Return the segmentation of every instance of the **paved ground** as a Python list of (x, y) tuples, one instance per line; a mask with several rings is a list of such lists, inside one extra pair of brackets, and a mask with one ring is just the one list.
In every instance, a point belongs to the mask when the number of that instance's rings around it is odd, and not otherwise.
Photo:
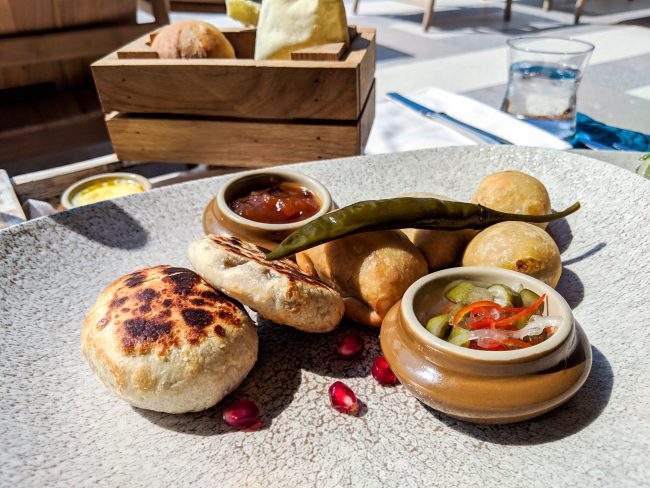
[(540, 7), (541, 1), (528, 0), (514, 4), (512, 22), (504, 23), (502, 2), (484, 1), (441, 0), (437, 2), (432, 28), (425, 34), (421, 28), (422, 9), (398, 3), (380, 0), (361, 0), (359, 16), (350, 16), (350, 22), (377, 26), (380, 49), (377, 79), (379, 96), (389, 90), (406, 91), (431, 85), (471, 96), (490, 105), (499, 106), (503, 95), (507, 72), (505, 42), (507, 38), (522, 35), (574, 37), (592, 42), (597, 46), (579, 92), (578, 109), (603, 122), (644, 132), (650, 131), (650, 29), (641, 25), (622, 25), (616, 23), (650, 17), (650, 1), (628, 0), (587, 1), (587, 9), (580, 25), (573, 25), (572, 2), (555, 2), (559, 8), (570, 7), (561, 11), (544, 12)]
[[(512, 22), (503, 22), (503, 2), (491, 0), (437, 0), (432, 26), (426, 34), (421, 29), (423, 8), (386, 0), (360, 0), (359, 16), (351, 13), (351, 0), (347, 0), (350, 23), (378, 28), (378, 44), (377, 88), (380, 99), (387, 91), (407, 91), (433, 86), (468, 95), (493, 106), (500, 106), (507, 74), (505, 42), (507, 38), (522, 35), (537, 35), (574, 37), (592, 42), (597, 46), (579, 93), (577, 109), (603, 122), (643, 132), (650, 133), (650, 29), (650, 0), (588, 0), (580, 25), (573, 25), (573, 0), (554, 0), (554, 11), (546, 12), (541, 8), (542, 0), (514, 0)], [(237, 24), (223, 15), (198, 15), (220, 26)], [(198, 17), (197, 14), (173, 14), (173, 18)]]

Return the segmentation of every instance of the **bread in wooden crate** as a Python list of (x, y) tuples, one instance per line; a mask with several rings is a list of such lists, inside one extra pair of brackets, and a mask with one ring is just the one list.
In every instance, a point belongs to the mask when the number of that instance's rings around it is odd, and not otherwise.
[(254, 61), (255, 29), (222, 29), (234, 48), (238, 59), (160, 59), (150, 45), (151, 36), (144, 36), (93, 64), (93, 73), (104, 112), (112, 113), (107, 122), (115, 150), (121, 158), (132, 160), (179, 161), (225, 165), (256, 166), (356, 155), (362, 153), (374, 116), (375, 29), (352, 29), (349, 50), (337, 43), (293, 52), (291, 60)]

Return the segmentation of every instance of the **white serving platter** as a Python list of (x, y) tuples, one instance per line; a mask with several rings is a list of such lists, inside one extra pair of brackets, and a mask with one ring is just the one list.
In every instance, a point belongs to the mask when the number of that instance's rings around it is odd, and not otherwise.
[[(582, 210), (548, 227), (561, 249), (565, 268), (558, 289), (570, 304), (593, 345), (593, 369), (584, 387), (564, 406), (535, 420), (513, 425), (483, 426), (458, 422), (423, 406), (402, 387), (383, 388), (370, 376), (370, 365), (379, 352), (377, 331), (345, 323), (328, 335), (311, 335), (259, 320), (260, 350), (259, 361), (243, 385), (216, 407), (201, 413), (176, 416), (134, 409), (107, 391), (86, 365), (79, 349), (82, 318), (105, 286), (118, 277), (139, 268), (162, 264), (189, 266), (186, 256), (187, 245), (201, 234), (201, 211), (229, 176), (176, 185), (43, 218), (0, 231), (0, 486), (362, 486), (619, 487), (642, 486), (650, 479), (650, 380), (650, 182), (620, 168), (570, 153), (526, 148), (486, 146), (450, 148), (310, 163), (291, 166), (325, 183), (339, 206), (363, 199), (390, 197), (408, 191), (428, 191), (467, 201), (481, 178), (494, 171), (515, 167), (536, 176), (547, 186), (556, 210), (580, 200)], [(252, 432), (233, 431), (220, 419), (225, 405), (241, 397), (253, 398), (263, 410), (263, 429)], [(338, 378), (348, 383), (366, 405), (360, 418), (343, 415), (328, 406), (327, 387)], [(338, 359), (334, 350), (339, 337), (350, 328), (361, 330), (367, 344), (363, 358), (353, 361)]]

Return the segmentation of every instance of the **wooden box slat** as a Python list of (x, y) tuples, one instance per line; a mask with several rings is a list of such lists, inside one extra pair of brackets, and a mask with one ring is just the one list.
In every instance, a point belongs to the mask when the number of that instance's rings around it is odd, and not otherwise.
[(291, 59), (300, 61), (301, 60), (327, 61), (337, 61), (341, 59), (345, 53), (346, 49), (346, 45), (343, 41), (339, 43), (331, 43), (309, 48), (302, 49), (291, 53)]
[(226, 8), (225, 0), (171, 0), (170, 2), (171, 10), (175, 12), (193, 12), (226, 13), (227, 9)]
[(103, 116), (92, 86), (85, 89), (58, 91), (43, 93), (34, 92), (33, 98), (1, 105), (3, 116), (0, 120), (0, 165), (11, 174), (27, 171), (31, 169), (26, 160), (45, 154), (61, 152), (73, 146), (77, 147), (105, 142), (108, 138)]
[[(243, 118), (282, 119), (358, 120), (374, 79), (375, 55), (375, 29), (359, 29), (346, 55), (339, 61), (255, 61), (251, 59), (254, 47), (254, 29), (223, 29), (224, 34), (231, 40), (240, 59), (231, 60), (221, 59), (183, 60), (153, 59), (119, 59), (116, 52), (92, 64), (93, 74), (104, 112), (184, 114)], [(149, 36), (143, 36), (144, 43)]]
[(46, 34), (13, 37), (0, 40), (0, 67), (19, 65), (40, 63), (50, 61), (57, 61), (80, 58), (88, 56), (97, 56), (115, 49), (115, 47), (143, 34), (151, 29), (151, 24), (126, 24), (122, 25), (65, 31), (57, 31)]
[(375, 97), (373, 85), (361, 116), (357, 121), (270, 121), (223, 119), (207, 117), (197, 118), (170, 117), (147, 115), (113, 114), (107, 118), (107, 125), (114, 149), (120, 159), (132, 161), (151, 161), (201, 163), (225, 166), (261, 167), (279, 164), (349, 156), (361, 154), (374, 119)]
[(134, 23), (136, 16), (136, 0), (0, 0), (0, 34), (13, 34), (101, 23), (116, 22), (127, 22)]
[(4, 89), (49, 82), (53, 82), (60, 88), (77, 86), (91, 81), (90, 65), (94, 60), (122, 44), (151, 30), (151, 24), (125, 24), (64, 31), (56, 31), (40, 34), (32, 34), (0, 39), (0, 90)]

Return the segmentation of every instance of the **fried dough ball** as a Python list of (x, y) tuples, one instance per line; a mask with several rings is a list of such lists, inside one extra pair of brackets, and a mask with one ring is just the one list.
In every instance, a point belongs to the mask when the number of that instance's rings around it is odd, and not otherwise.
[(494, 266), (517, 271), (534, 277), (553, 287), (557, 285), (562, 271), (562, 267), (559, 249), (553, 239), (543, 230), (533, 225), (523, 222), (506, 221), (493, 225), (480, 232), (468, 245), (465, 251), (462, 262), (462, 266)]
[(410, 285), (428, 272), (426, 261), (418, 250), (400, 230), (387, 230), (356, 234), (332, 241), (296, 254), (297, 263), (304, 272), (319, 279), (340, 293), (345, 302), (345, 317), (362, 324), (379, 327), (390, 308), (399, 300)]
[[(465, 248), (468, 242), (468, 233), (464, 230), (455, 231), (420, 229), (410, 229), (401, 229), (409, 239), (421, 252), (427, 262), (429, 271), (433, 271), (453, 266), (457, 264), (461, 259)], [(434, 198), (451, 201), (456, 201), (448, 197), (438, 195), (426, 192), (411, 192), (400, 196), (406, 197), (421, 198)]]
[[(520, 171), (508, 170), (486, 176), (479, 184), (473, 196), (471, 201), (492, 209), (504, 212), (518, 214), (541, 215), (551, 213), (551, 202), (545, 186), (537, 179)], [(536, 223), (535, 225), (543, 229), (547, 227), (547, 223)]]

